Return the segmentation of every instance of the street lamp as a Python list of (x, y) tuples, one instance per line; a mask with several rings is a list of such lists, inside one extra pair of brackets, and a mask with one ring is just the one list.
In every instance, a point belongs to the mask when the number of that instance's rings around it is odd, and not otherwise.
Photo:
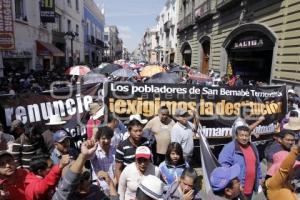
[(75, 38), (79, 35), (77, 32), (69, 31), (67, 32), (65, 32), (65, 36), (71, 40), (71, 55), (70, 66), (73, 66), (73, 42)]

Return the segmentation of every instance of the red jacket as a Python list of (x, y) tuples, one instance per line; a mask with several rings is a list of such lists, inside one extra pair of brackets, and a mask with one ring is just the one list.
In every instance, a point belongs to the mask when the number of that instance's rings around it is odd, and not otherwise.
[(26, 200), (37, 200), (39, 199), (44, 200), (51, 199), (52, 196), (54, 192), (54, 189), (58, 182), (61, 176), (61, 170), (58, 165), (54, 165), (51, 169), (49, 173), (43, 178), (39, 176), (38, 176), (31, 172), (26, 176), (26, 180), (25, 181), (26, 187), (25, 194)]
[(9, 199), (15, 200), (14, 199), (18, 200), (25, 199), (25, 177), (27, 176), (28, 172), (28, 171), (21, 169), (17, 169), (15, 174), (12, 176), (16, 177), (14, 183), (8, 183), (10, 182), (4, 179), (0, 179), (0, 184), (3, 189), (9, 194)]

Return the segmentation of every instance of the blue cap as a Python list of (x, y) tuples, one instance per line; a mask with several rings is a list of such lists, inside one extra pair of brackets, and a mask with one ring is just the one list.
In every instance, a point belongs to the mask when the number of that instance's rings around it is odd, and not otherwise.
[(70, 137), (66, 131), (62, 130), (59, 130), (57, 131), (53, 134), (53, 138), (54, 142), (61, 142), (67, 138), (71, 138)]
[(233, 179), (237, 178), (240, 174), (240, 166), (237, 164), (234, 165), (230, 167), (218, 167), (213, 170), (210, 176), (210, 180), (213, 192), (214, 191), (219, 191), (225, 188)]

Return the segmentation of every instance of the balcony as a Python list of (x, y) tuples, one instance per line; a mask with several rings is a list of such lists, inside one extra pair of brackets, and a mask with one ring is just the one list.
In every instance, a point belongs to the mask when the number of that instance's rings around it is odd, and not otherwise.
[(178, 23), (178, 32), (182, 31), (194, 25), (195, 23), (194, 16), (191, 14), (189, 14), (180, 21)]
[(216, 9), (220, 11), (225, 10), (235, 5), (239, 5), (238, 6), (241, 4), (237, 4), (242, 0), (217, 0), (217, 4)]
[(206, 1), (199, 6), (199, 7), (195, 9), (195, 19), (197, 23), (198, 21), (198, 23), (202, 21), (206, 20), (210, 18), (212, 18), (215, 13), (215, 11), (212, 7), (212, 3), (211, 0), (207, 0), (209, 1)]
[(164, 23), (164, 32), (169, 32), (172, 26), (172, 24), (171, 20), (168, 20), (168, 21)]

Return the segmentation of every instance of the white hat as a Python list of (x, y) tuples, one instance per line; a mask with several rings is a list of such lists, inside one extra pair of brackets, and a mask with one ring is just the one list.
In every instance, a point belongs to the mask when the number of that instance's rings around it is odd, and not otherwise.
[(49, 118), (49, 122), (45, 124), (48, 125), (61, 125), (66, 123), (66, 121), (63, 121), (60, 116), (61, 115), (51, 115)]
[(148, 196), (156, 200), (161, 200), (163, 199), (164, 183), (157, 177), (153, 175), (147, 175), (149, 176), (145, 176), (138, 187), (139, 187), (142, 192)]
[(288, 123), (284, 124), (283, 127), (285, 129), (297, 131), (300, 130), (300, 118), (298, 117), (291, 117), (288, 119)]
[(99, 119), (100, 117), (104, 115), (104, 107), (102, 106), (98, 103), (92, 103), (90, 104), (89, 105), (90, 113), (92, 117), (93, 120)]
[(295, 94), (295, 91), (293, 89), (289, 89), (288, 92), (288, 93)]
[(135, 120), (133, 119), (138, 120), (141, 124), (145, 124), (149, 121), (146, 119), (144, 119), (142, 120), (140, 115), (138, 114), (134, 115), (130, 115), (129, 120), (130, 121)]

